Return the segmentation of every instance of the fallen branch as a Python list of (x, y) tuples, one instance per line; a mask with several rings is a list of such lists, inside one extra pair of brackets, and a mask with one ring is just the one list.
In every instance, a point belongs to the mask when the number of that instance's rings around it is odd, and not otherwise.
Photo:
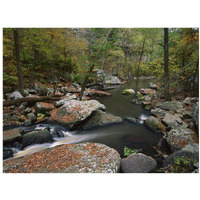
[(3, 102), (3, 107), (7, 107), (10, 106), (20, 104), (24, 102), (33, 102), (31, 103), (35, 102), (33, 103), (38, 102), (40, 102), (52, 100), (60, 100), (60, 98), (54, 97), (50, 97), (45, 96), (41, 97), (28, 97), (17, 99), (11, 100), (7, 100)]

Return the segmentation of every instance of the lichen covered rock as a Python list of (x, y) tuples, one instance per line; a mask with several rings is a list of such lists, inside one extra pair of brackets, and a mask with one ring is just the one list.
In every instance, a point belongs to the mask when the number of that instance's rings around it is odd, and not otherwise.
[(119, 172), (120, 168), (120, 161), (121, 159), (119, 153), (114, 149), (107, 146), (103, 144), (95, 143), (81, 143), (79, 144), (67, 144), (58, 146), (51, 148), (23, 157), (5, 161), (3, 164), (3, 171), (6, 173), (114, 173)]

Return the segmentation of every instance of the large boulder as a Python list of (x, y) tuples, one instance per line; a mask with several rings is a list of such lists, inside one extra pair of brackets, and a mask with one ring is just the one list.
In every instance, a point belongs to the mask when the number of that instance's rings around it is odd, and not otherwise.
[(13, 129), (3, 131), (3, 143), (4, 143), (12, 142), (20, 138), (21, 137), (20, 130), (17, 128)]
[(20, 92), (16, 91), (12, 93), (7, 97), (10, 99), (18, 99), (23, 98), (23, 97)]
[(99, 103), (97, 100), (82, 101), (74, 100), (68, 100), (70, 101), (65, 101), (63, 106), (62, 106), (57, 109), (53, 109), (55, 110), (51, 111), (51, 115), (52, 119), (68, 127), (69, 126), (73, 126), (78, 123), (84, 120), (92, 114), (92, 112), (96, 111), (97, 110), (104, 110), (106, 109), (104, 105)]
[(149, 128), (154, 131), (158, 131), (159, 129), (159, 122), (157, 118), (153, 116), (151, 116), (146, 120), (145, 121), (145, 125)]
[(164, 101), (166, 102), (161, 102), (156, 105), (157, 107), (162, 109), (165, 110), (175, 111), (178, 112), (184, 108), (184, 104), (183, 102), (175, 101)]
[(104, 126), (112, 124), (121, 123), (123, 122), (121, 121), (123, 121), (121, 117), (116, 116), (109, 114), (106, 113), (100, 110), (98, 110), (94, 112), (84, 124), (83, 127), (83, 129), (88, 129), (96, 127)]
[(39, 144), (51, 142), (53, 141), (52, 135), (50, 133), (47, 129), (44, 130), (34, 131), (27, 133), (26, 134), (22, 136), (22, 140), (21, 142), (24, 147), (35, 144)]
[(146, 173), (150, 172), (156, 168), (157, 166), (157, 162), (152, 158), (141, 153), (137, 153), (139, 154), (132, 154), (126, 158), (122, 159), (121, 162), (121, 166), (122, 172), (127, 173)]
[(196, 134), (191, 129), (185, 128), (181, 128), (179, 129), (171, 129), (167, 134), (166, 139), (171, 148), (172, 151), (176, 151), (180, 150), (185, 146), (189, 144), (192, 144), (194, 142), (193, 139), (192, 135)]
[(185, 128), (189, 126), (184, 122), (182, 120), (179, 116), (178, 114), (174, 114), (174, 115), (170, 113), (167, 113), (163, 119), (162, 118), (163, 123), (169, 127), (170, 128), (178, 128), (180, 127)]
[(119, 153), (114, 149), (107, 146), (103, 144), (93, 143), (80, 143), (78, 144), (67, 144), (58, 146), (51, 148), (23, 157), (5, 161), (3, 164), (3, 171), (6, 173), (114, 173), (119, 172), (120, 168), (120, 161), (121, 159)]
[(169, 112), (159, 108), (156, 108), (151, 110), (151, 114), (155, 116), (159, 119), (165, 118), (163, 117)]

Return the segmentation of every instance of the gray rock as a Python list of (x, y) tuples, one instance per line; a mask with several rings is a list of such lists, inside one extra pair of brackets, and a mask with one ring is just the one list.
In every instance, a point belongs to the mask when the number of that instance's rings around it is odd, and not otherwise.
[(187, 128), (181, 128), (179, 129), (171, 129), (167, 134), (166, 139), (171, 148), (172, 151), (176, 151), (180, 150), (185, 146), (189, 144), (192, 144), (194, 142), (192, 136), (194, 134), (195, 134), (193, 131)]
[(153, 116), (151, 116), (146, 120), (145, 121), (145, 125), (149, 128), (154, 131), (158, 131), (159, 129), (159, 122), (157, 118)]
[(82, 127), (84, 128), (82, 129), (88, 129), (97, 127), (101, 127), (104, 126), (118, 123), (122, 123), (122, 121), (123, 121), (121, 117), (116, 116), (109, 114), (106, 113), (100, 110), (98, 110), (94, 112), (84, 124)]
[(156, 108), (151, 110), (151, 114), (155, 116), (159, 119), (165, 118), (163, 117), (169, 112), (159, 108)]
[(6, 113), (4, 114), (3, 115), (3, 124), (4, 126), (7, 125), (14, 123), (15, 123), (21, 119), (16, 115), (12, 113)]
[(29, 89), (28, 92), (30, 94), (37, 94), (37, 92), (33, 89)]
[(45, 130), (37, 131), (35, 131), (27, 133), (26, 134), (22, 136), (22, 142), (21, 142), (23, 146), (24, 147), (35, 144), (40, 144), (50, 142), (54, 141), (53, 140), (52, 135), (50, 133), (46, 128)]
[(104, 79), (105, 84), (110, 85), (120, 84), (120, 81), (118, 77), (114, 76), (106, 75), (105, 80)]
[(37, 118), (34, 113), (30, 113), (26, 115), (28, 116), (26, 117), (30, 120), (32, 121), (30, 122), (34, 122), (38, 119)]
[(135, 94), (135, 91), (132, 89), (124, 89), (122, 92), (123, 95), (128, 95)]
[(53, 104), (47, 103), (43, 103), (37, 102), (35, 105), (36, 112), (39, 113), (45, 114), (47, 111), (51, 111), (53, 108), (54, 107)]
[(138, 123), (138, 120), (135, 118), (129, 117), (124, 118), (128, 121), (133, 123), (136, 124)]
[(23, 97), (20, 92), (16, 91), (12, 93), (7, 97), (10, 99), (18, 99), (23, 98)]
[(31, 125), (32, 124), (31, 120), (25, 120), (24, 122), (24, 126), (27, 127)]
[(192, 153), (195, 157), (199, 157), (199, 144), (195, 143), (190, 143), (192, 144), (189, 144), (183, 147), (182, 150), (185, 151)]
[(19, 107), (20, 110), (25, 110), (27, 108), (28, 104), (27, 102), (23, 102)]
[[(60, 145), (53, 148), (46, 149), (42, 151), (34, 153), (34, 154), (19, 158), (15, 158), (9, 162), (5, 161), (3, 164), (3, 169), (5, 173), (13, 172), (14, 171), (20, 173), (26, 172), (31, 173), (92, 173), (115, 173), (119, 172), (120, 168), (120, 161), (121, 159), (119, 153), (114, 149), (107, 146), (103, 144), (93, 143), (80, 143), (78, 144), (70, 144)], [(25, 165), (28, 167), (24, 168), (24, 166)], [(32, 162), (29, 160), (32, 159)]]
[(146, 173), (150, 172), (156, 168), (157, 166), (157, 162), (152, 158), (141, 153), (137, 153), (139, 154), (132, 154), (126, 158), (125, 158), (121, 160), (121, 168), (124, 173)]
[(163, 119), (162, 118), (162, 122), (168, 126), (168, 127), (173, 128), (185, 128), (189, 126), (184, 122), (182, 120), (177, 114), (173, 115), (171, 113), (167, 113)]
[(178, 112), (184, 108), (184, 104), (183, 102), (175, 101), (164, 101), (166, 102), (159, 103), (158, 102), (157, 107), (162, 109), (165, 110), (175, 111)]
[(156, 91), (152, 89), (144, 88), (146, 89), (142, 88), (141, 87), (140, 92), (141, 94), (146, 95), (151, 95), (156, 94)]

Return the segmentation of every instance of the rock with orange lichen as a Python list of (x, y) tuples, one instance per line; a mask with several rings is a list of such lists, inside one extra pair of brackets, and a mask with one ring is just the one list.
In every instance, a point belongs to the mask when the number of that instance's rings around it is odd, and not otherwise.
[(12, 129), (4, 131), (3, 132), (3, 141), (4, 143), (11, 142), (15, 141), (16, 140), (21, 137), (21, 136), (20, 132), (18, 128), (14, 128), (16, 129)]
[(51, 114), (51, 118), (56, 121), (68, 127), (69, 126), (73, 126), (78, 123), (84, 120), (92, 114), (92, 112), (96, 111), (97, 110), (105, 110), (105, 106), (102, 104), (101, 104), (96, 100), (83, 101), (73, 100), (68, 100), (70, 101), (65, 101), (63, 106), (62, 106), (57, 109), (52, 110)]
[(37, 113), (41, 113), (45, 114), (46, 112), (51, 111), (54, 107), (54, 105), (50, 103), (41, 102), (37, 102), (35, 105), (35, 108)]
[(11, 160), (4, 161), (3, 165), (3, 169), (4, 173), (114, 173), (119, 172), (120, 168), (120, 161), (121, 159), (119, 153), (114, 149), (107, 146), (103, 144), (95, 143), (80, 143), (78, 144), (67, 144), (58, 146), (41, 151), (24, 157), (11, 159)]

